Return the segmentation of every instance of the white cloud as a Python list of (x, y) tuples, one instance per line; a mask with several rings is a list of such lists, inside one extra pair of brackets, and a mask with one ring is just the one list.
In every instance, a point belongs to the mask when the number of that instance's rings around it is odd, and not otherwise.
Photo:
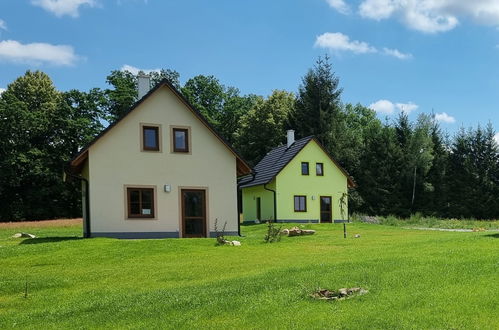
[(341, 33), (331, 33), (327, 32), (317, 37), (315, 44), (316, 47), (326, 48), (335, 51), (350, 51), (356, 53), (373, 53), (377, 52), (376, 48), (372, 47), (368, 43), (354, 40), (350, 40), (348, 36)]
[(440, 121), (438, 122), (451, 123), (455, 123), (455, 118), (451, 116), (444, 112), (443, 113), (439, 113), (435, 114), (435, 120)]
[(417, 110), (419, 107), (419, 106), (411, 102), (407, 102), (409, 103), (396, 103), (395, 106), (402, 112), (409, 114), (413, 111)]
[(395, 57), (402, 60), (409, 59), (413, 58), (412, 54), (408, 53), (403, 53), (396, 49), (383, 48), (383, 53), (387, 55)]
[(98, 5), (96, 0), (32, 0), (31, 3), (36, 6), (38, 6), (50, 12), (59, 17), (66, 15), (73, 17), (79, 17), (79, 12), (80, 6), (85, 5), (90, 7), (94, 7)]
[[(328, 32), (321, 35), (316, 38), (315, 45), (317, 47), (325, 48), (335, 52), (349, 51), (357, 54), (374, 53), (379, 53), (379, 50), (377, 48), (370, 45), (366, 42), (354, 40), (350, 40), (349, 36), (343, 34), (338, 32), (336, 33), (332, 33)], [(403, 53), (396, 49), (383, 48), (382, 53), (391, 56), (395, 57), (399, 59), (407, 59), (412, 58), (412, 54)]]
[(42, 64), (49, 64), (65, 66), (73, 65), (79, 58), (74, 52), (73, 47), (66, 45), (54, 45), (46, 43), (35, 43), (23, 44), (14, 40), (5, 40), (0, 42), (0, 60), (23, 63)]
[(397, 110), (404, 113), (409, 114), (414, 111), (420, 107), (412, 102), (404, 103), (394, 103), (390, 101), (385, 99), (381, 99), (376, 102), (369, 105), (369, 107), (378, 113), (382, 114), (391, 115)]
[(494, 139), (498, 145), (499, 143), (499, 133), (496, 133), (494, 137)]
[(342, 14), (349, 14), (351, 10), (349, 6), (346, 4), (344, 0), (326, 0), (328, 4)]
[(380, 100), (376, 102), (369, 105), (369, 107), (378, 113), (390, 115), (391, 114), (395, 111), (395, 106), (391, 101), (387, 100)]
[(7, 25), (5, 21), (1, 19), (0, 20), (0, 29), (7, 30)]
[(148, 74), (152, 72), (160, 72), (161, 69), (142, 69), (129, 65), (126, 64), (122, 66), (120, 70), (123, 71), (128, 71), (135, 75), (136, 75), (140, 72), (139, 71), (145, 72), (143, 73)]
[(3, 92), (7, 91), (6, 90), (5, 88), (0, 88), (0, 95), (4, 93)]
[(376, 20), (382, 20), (394, 17), (400, 20), (407, 26), (412, 29), (428, 33), (435, 33), (448, 31), (454, 29), (459, 23), (460, 18), (468, 18), (476, 23), (486, 25), (499, 26), (499, 1), (495, 0), (387, 0), (363, 0), (359, 6), (359, 12), (361, 16)]

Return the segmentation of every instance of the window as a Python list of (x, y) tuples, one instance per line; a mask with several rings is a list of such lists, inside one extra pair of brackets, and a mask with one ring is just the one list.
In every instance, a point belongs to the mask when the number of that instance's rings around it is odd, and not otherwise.
[(190, 152), (189, 139), (189, 129), (185, 128), (173, 128), (172, 131), (172, 136), (173, 152), (177, 152), (188, 153)]
[(324, 174), (323, 167), (323, 163), (316, 163), (316, 175), (319, 176), (323, 176)]
[(306, 212), (307, 210), (306, 196), (299, 195), (295, 195), (294, 198), (294, 211), (297, 212)]
[(127, 218), (155, 218), (154, 199), (155, 195), (154, 188), (137, 188), (127, 187)]
[(301, 165), (301, 171), (302, 175), (309, 175), (309, 163), (307, 162), (302, 162)]
[(147, 124), (141, 123), (140, 126), (141, 151), (154, 151), (161, 152), (161, 125), (151, 124)]

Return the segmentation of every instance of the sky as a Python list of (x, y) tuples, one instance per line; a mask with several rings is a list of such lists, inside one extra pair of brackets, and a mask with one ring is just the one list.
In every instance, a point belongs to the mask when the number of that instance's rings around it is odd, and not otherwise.
[(403, 110), (413, 119), (420, 113), (433, 113), (444, 129), (452, 133), (463, 127), (491, 124), (499, 130), (499, 0), (254, 0), (250, 1), (214, 0), (0, 0), (0, 91), (27, 70), (42, 70), (51, 76), (58, 90), (106, 88), (105, 77), (114, 69), (142, 70), (173, 69), (180, 73), (182, 82), (198, 74), (213, 75), (227, 86), (235, 86), (244, 94), (269, 95), (275, 88), (297, 92), (303, 76), (319, 57), (328, 53), (343, 90), (342, 102), (357, 103), (373, 108), (382, 119), (393, 120)]

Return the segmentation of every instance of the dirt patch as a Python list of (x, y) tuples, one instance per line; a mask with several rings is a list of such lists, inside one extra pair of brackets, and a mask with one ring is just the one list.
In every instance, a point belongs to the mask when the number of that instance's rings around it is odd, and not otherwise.
[(0, 229), (5, 229), (26, 228), (34, 228), (57, 227), (70, 227), (78, 225), (82, 225), (82, 221), (81, 217), (76, 219), (66, 219), (50, 220), (30, 221), (14, 222), (10, 222), (0, 223)]

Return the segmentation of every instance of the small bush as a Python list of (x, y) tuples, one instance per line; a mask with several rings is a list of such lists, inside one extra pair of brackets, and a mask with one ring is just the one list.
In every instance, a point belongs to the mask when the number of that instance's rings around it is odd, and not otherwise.
[(268, 243), (279, 242), (281, 238), (281, 232), (282, 226), (281, 226), (277, 228), (273, 222), (269, 221), (268, 222), (268, 229), (266, 234), (264, 238), (265, 243)]
[(218, 219), (215, 219), (214, 227), (216, 235), (216, 244), (219, 245), (225, 245), (227, 241), (225, 238), (225, 230), (227, 223), (226, 221), (223, 226), (221, 231), (219, 231), (218, 226)]

